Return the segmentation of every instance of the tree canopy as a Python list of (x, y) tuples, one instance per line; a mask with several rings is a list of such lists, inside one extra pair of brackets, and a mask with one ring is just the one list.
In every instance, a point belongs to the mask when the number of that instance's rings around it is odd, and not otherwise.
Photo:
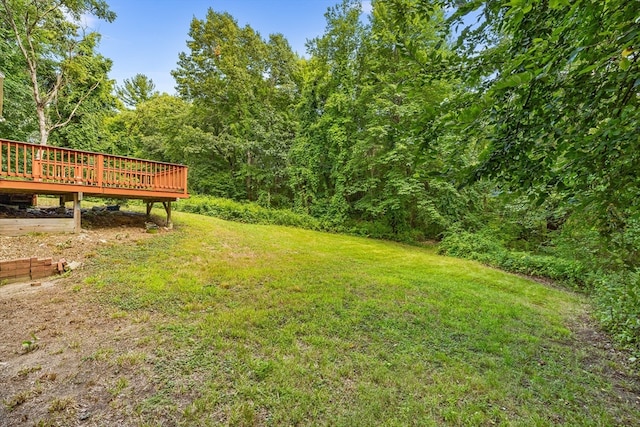
[[(111, 21), (116, 18), (104, 0), (39, 0), (35, 1), (17, 0), (0, 0), (0, 17), (6, 42), (5, 47), (8, 51), (16, 50), (28, 76), (37, 118), (40, 144), (47, 144), (50, 132), (67, 125), (76, 114), (82, 103), (101, 85), (108, 84), (107, 74), (111, 66), (110, 61), (95, 52), (100, 37), (97, 32), (87, 32), (80, 34), (80, 22), (83, 14), (92, 14), (99, 18)], [(71, 101), (67, 96), (73, 91), (74, 101), (63, 106), (59, 104), (59, 100)]]
[(119, 98), (127, 107), (134, 108), (141, 103), (149, 100), (159, 94), (155, 89), (155, 85), (153, 81), (143, 74), (136, 74), (133, 78), (124, 80), (123, 85), (116, 88), (116, 94)]

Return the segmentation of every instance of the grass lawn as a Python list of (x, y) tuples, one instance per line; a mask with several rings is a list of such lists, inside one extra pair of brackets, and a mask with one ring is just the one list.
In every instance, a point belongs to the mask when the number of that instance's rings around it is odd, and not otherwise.
[(154, 353), (146, 358), (152, 368), (153, 394), (135, 403), (135, 412), (150, 425), (161, 423), (189, 425), (376, 425), (609, 425), (638, 423), (639, 409), (617, 398), (618, 392), (603, 373), (609, 362), (593, 363), (589, 345), (578, 340), (574, 331), (585, 317), (585, 301), (581, 297), (470, 262), (436, 255), (433, 249), (283, 227), (239, 224), (185, 213), (175, 213), (176, 230), (133, 247), (113, 246), (92, 260), (92, 273), (82, 286), (88, 296), (131, 317), (153, 319)]

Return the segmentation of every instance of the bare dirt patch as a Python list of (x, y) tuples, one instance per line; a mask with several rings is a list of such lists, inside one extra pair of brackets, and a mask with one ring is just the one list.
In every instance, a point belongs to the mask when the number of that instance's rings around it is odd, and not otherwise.
[[(609, 335), (604, 332), (591, 314), (586, 312), (576, 318), (574, 323), (571, 327), (576, 343), (575, 348), (582, 348), (586, 356), (583, 358), (584, 369), (598, 374), (608, 379), (616, 398), (632, 406), (640, 407), (640, 376), (638, 370), (638, 363), (630, 353), (616, 348)], [(628, 425), (630, 423), (621, 423)]]
[(146, 215), (137, 212), (103, 211), (94, 211), (90, 210), (82, 214), (82, 232), (77, 234), (54, 234), (36, 233), (20, 236), (0, 236), (0, 260), (7, 260), (31, 257), (45, 258), (50, 257), (55, 259), (64, 258), (68, 261), (76, 261), (80, 262), (95, 255), (100, 246), (117, 243), (136, 241), (152, 237), (147, 231), (145, 225), (147, 221)]
[[(83, 271), (76, 271), (65, 277), (39, 281), (37, 287), (30, 282), (0, 286), (0, 385), (0, 426), (44, 425), (123, 425), (136, 419), (134, 404), (138, 403), (153, 391), (148, 378), (153, 346), (149, 339), (150, 317), (132, 318), (126, 313), (109, 311), (85, 298), (81, 286)], [(87, 262), (103, 245), (128, 244), (155, 237), (145, 230), (145, 215), (136, 213), (110, 212), (103, 215), (85, 215), (83, 225), (86, 229), (80, 234), (42, 234), (14, 237), (0, 237), (0, 260), (26, 257), (41, 257), (64, 258), (70, 261)]]

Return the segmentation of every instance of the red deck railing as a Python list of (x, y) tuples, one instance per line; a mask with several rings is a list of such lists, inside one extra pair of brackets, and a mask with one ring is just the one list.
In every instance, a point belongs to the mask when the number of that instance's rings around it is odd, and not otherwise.
[(43, 188), (48, 184), (66, 184), (85, 187), (84, 192), (91, 193), (115, 194), (120, 190), (126, 190), (126, 194), (143, 197), (152, 196), (152, 192), (167, 193), (175, 193), (175, 197), (188, 197), (187, 188), (187, 166), (69, 149), (0, 139), (0, 178), (19, 181), (28, 181), (41, 184)]

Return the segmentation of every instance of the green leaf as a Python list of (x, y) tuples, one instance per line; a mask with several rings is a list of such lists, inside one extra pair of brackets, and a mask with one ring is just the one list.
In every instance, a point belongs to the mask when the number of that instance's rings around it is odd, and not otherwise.
[(552, 9), (558, 9), (570, 5), (569, 0), (549, 0), (549, 7)]
[(510, 75), (506, 78), (497, 82), (495, 86), (494, 85), (495, 89), (499, 90), (512, 87), (517, 87), (529, 83), (533, 77), (533, 73), (527, 72), (521, 73)]
[(626, 71), (630, 68), (631, 64), (631, 63), (628, 58), (624, 57), (626, 58), (622, 58), (619, 63), (619, 66), (621, 70)]

